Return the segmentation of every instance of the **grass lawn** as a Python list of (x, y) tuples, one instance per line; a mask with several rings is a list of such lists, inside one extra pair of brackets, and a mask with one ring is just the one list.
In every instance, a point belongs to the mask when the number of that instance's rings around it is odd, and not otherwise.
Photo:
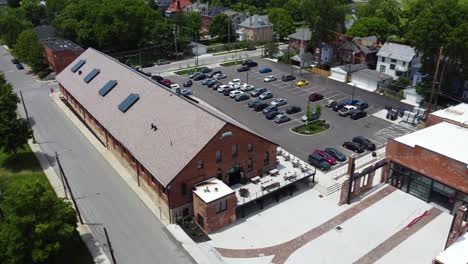
[[(0, 151), (0, 188), (5, 191), (12, 184), (18, 184), (30, 182), (38, 182), (52, 189), (35, 156), (32, 152), (28, 145), (24, 150), (20, 150), (15, 158)], [(62, 253), (50, 264), (68, 263), (71, 264), (89, 264), (94, 263), (92, 258), (88, 250), (82, 241), (77, 231), (72, 240), (66, 245), (65, 244)]]
[(309, 135), (316, 134), (324, 131), (330, 128), (330, 125), (323, 120), (317, 120), (319, 121), (314, 121), (308, 124), (301, 125), (297, 127), (293, 128), (293, 131), (300, 134)]
[(222, 66), (226, 67), (230, 66), (243, 64), (242, 63), (243, 60), (236, 60), (238, 61), (233, 61), (222, 63), (219, 65)]
[(199, 68), (192, 67), (194, 68), (190, 68), (181, 70), (174, 72), (178, 75), (184, 75), (194, 73), (200, 71), (200, 69), (203, 67), (197, 67)]

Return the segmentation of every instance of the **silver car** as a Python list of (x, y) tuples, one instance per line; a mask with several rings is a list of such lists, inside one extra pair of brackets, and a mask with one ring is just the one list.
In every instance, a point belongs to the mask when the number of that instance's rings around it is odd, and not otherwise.
[(278, 124), (290, 121), (290, 117), (285, 113), (278, 113), (280, 114), (276, 115), (273, 121)]
[(283, 98), (279, 98), (275, 99), (269, 103), (273, 106), (278, 106), (276, 107), (280, 106), (285, 105), (287, 104), (287, 100)]
[(186, 95), (184, 96), (188, 95), (192, 95), (193, 94), (192, 90), (185, 88), (186, 89), (182, 89), (180, 92), (181, 95)]
[(266, 76), (268, 77), (264, 78), (264, 82), (272, 82), (277, 80), (277, 76), (275, 75), (269, 75), (271, 76)]

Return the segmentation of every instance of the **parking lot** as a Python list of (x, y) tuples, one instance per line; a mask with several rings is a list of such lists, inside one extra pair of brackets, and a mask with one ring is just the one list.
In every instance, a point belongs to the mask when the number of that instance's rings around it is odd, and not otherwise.
[[(397, 106), (411, 109), (411, 106), (400, 103), (389, 98), (365, 91), (358, 88), (354, 89), (354, 98), (366, 101), (369, 105), (366, 117), (358, 120), (353, 120), (348, 117), (342, 117), (329, 108), (322, 107), (322, 117), (331, 125), (330, 129), (319, 134), (307, 136), (294, 133), (291, 129), (303, 123), (301, 119), (306, 108), (309, 94), (316, 92), (323, 95), (324, 99), (317, 102), (310, 102), (313, 110), (316, 104), (326, 105), (327, 100), (342, 100), (352, 97), (353, 87), (336, 81), (303, 71), (299, 77), (299, 69), (259, 58), (253, 58), (259, 65), (246, 72), (236, 72), (239, 65), (215, 68), (227, 75), (226, 79), (221, 80), (222, 83), (227, 83), (235, 78), (240, 78), (242, 83), (246, 82), (257, 87), (264, 87), (273, 93), (274, 97), (265, 102), (269, 102), (277, 98), (283, 98), (289, 101), (287, 105), (279, 107), (279, 111), (284, 111), (289, 106), (295, 105), (302, 108), (301, 112), (291, 115), (291, 121), (279, 125), (265, 118), (262, 112), (256, 112), (247, 106), (248, 102), (257, 98), (241, 102), (237, 102), (232, 98), (200, 84), (200, 81), (196, 81), (191, 88), (194, 96), (204, 101), (260, 134), (279, 144), (293, 154), (305, 160), (310, 153), (316, 149), (323, 149), (327, 147), (334, 147), (341, 151), (348, 157), (352, 152), (342, 147), (343, 141), (349, 141), (356, 136), (363, 136), (368, 138), (376, 144), (377, 148), (383, 147), (388, 138), (393, 138), (409, 133), (412, 129), (388, 122), (380, 118), (371, 115), (381, 110), (387, 105)], [(183, 81), (188, 80), (188, 76), (173, 75), (166, 77), (182, 86)], [(297, 78), (295, 81), (285, 82), (281, 81), (281, 75), (291, 74), (291, 69)], [(276, 75), (279, 80), (265, 84), (264, 78), (269, 75)], [(302, 87), (296, 87), (294, 82), (303, 79), (309, 81), (309, 85)], [(272, 69), (271, 73), (260, 74), (259, 69), (263, 67), (268, 67)]]

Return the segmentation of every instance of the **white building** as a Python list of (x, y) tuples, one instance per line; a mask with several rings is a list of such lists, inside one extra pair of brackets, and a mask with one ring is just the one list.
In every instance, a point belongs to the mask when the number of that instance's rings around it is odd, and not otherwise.
[(391, 76), (395, 79), (397, 79), (401, 76), (410, 77), (411, 64), (416, 55), (415, 49), (409, 46), (390, 42), (386, 42), (377, 54), (378, 58), (376, 70)]
[(346, 82), (350, 80), (350, 75), (354, 73), (355, 72), (365, 69), (367, 69), (367, 65), (363, 64), (346, 64), (348, 65), (344, 65), (331, 68), (330, 73), (332, 74), (328, 77), (331, 79), (342, 82)]
[(351, 73), (351, 84), (357, 87), (371, 92), (375, 92), (382, 84), (387, 83), (392, 81), (394, 79), (390, 75), (373, 70), (369, 69), (364, 69)]

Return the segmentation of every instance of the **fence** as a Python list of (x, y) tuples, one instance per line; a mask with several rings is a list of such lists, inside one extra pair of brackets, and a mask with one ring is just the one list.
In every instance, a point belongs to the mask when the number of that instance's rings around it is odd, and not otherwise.
[(311, 71), (312, 73), (317, 74), (324, 77), (329, 77), (331, 75), (330, 72), (331, 71), (327, 71), (316, 67), (313, 67)]

